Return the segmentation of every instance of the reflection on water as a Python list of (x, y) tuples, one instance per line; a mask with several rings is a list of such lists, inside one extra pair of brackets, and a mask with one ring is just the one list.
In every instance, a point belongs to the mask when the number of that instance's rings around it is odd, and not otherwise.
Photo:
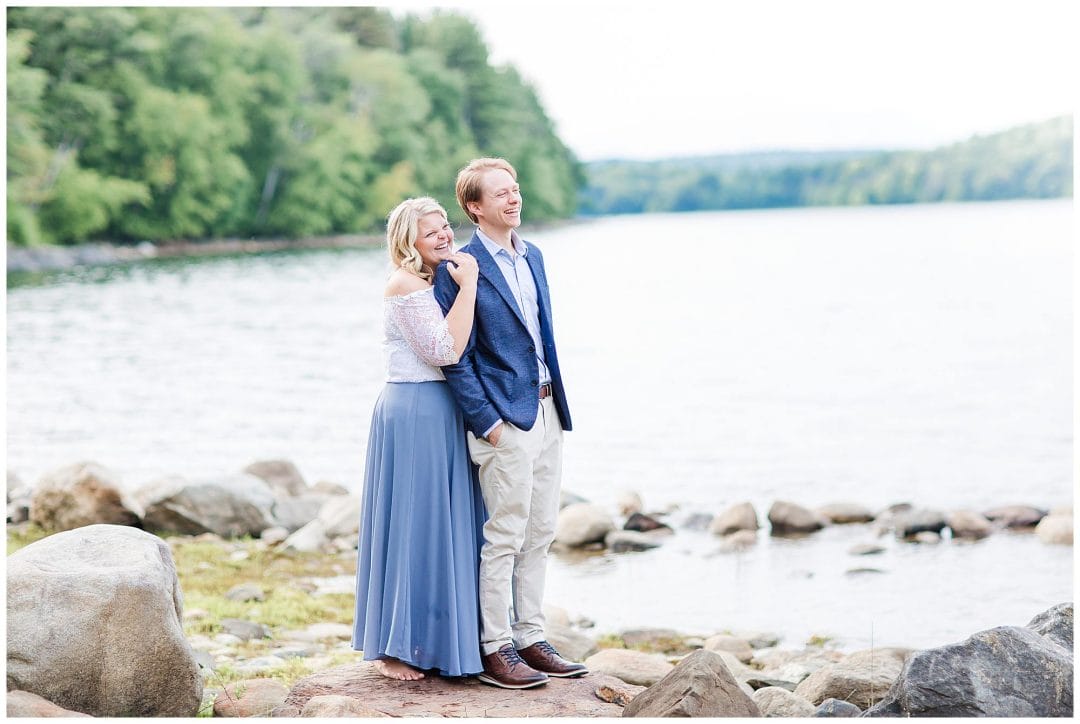
[[(566, 437), (565, 487), (613, 510), (623, 490), (640, 491), (648, 508), (715, 513), (734, 502), (751, 501), (762, 516), (777, 498), (812, 505), (848, 500), (876, 509), (901, 500), (944, 509), (1023, 502), (1049, 508), (1072, 500), (1071, 201), (837, 209), (809, 209), (608, 218), (538, 233), (550, 276), (557, 336), (576, 429)], [(232, 472), (259, 458), (293, 459), (311, 483), (328, 479), (355, 488), (361, 479), (368, 421), (384, 375), (380, 347), (384, 251), (376, 249), (290, 252), (200, 260), (175, 260), (8, 279), (8, 467), (25, 481), (77, 460), (92, 459), (113, 468), (130, 487), (171, 472), (196, 477)], [(665, 624), (681, 629), (765, 628), (786, 634), (789, 644), (815, 634), (900, 643), (935, 642), (967, 634), (974, 627), (1025, 622), (1037, 611), (1071, 597), (1071, 550), (1045, 547), (1031, 537), (999, 536), (972, 546), (944, 544), (937, 548), (892, 545), (871, 563), (845, 553), (863, 533), (847, 528), (826, 530), (803, 542), (764, 538), (749, 552), (709, 556), (718, 543), (711, 536), (682, 530), (654, 552), (555, 560), (549, 578), (549, 600), (595, 620), (600, 628)], [(846, 575), (846, 569), (864, 565), (886, 569), (882, 574)]]

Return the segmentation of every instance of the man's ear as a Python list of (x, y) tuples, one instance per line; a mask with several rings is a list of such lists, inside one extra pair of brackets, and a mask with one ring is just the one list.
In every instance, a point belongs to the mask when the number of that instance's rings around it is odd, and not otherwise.
[(479, 217), (480, 206), (478, 202), (467, 202), (466, 206), (469, 212), (474, 216)]

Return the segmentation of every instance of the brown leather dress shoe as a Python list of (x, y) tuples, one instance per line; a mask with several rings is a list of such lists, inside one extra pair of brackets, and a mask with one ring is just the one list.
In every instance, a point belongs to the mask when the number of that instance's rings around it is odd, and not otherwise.
[(562, 658), (554, 648), (546, 641), (541, 641), (518, 651), (521, 657), (529, 666), (550, 676), (559, 677), (574, 677), (586, 674), (588, 670), (585, 665), (568, 661)]
[(532, 668), (525, 663), (511, 644), (506, 644), (497, 651), (488, 655), (482, 655), (483, 672), (477, 675), (479, 680), (492, 685), (509, 689), (522, 689), (535, 687), (545, 684), (549, 678), (543, 673)]

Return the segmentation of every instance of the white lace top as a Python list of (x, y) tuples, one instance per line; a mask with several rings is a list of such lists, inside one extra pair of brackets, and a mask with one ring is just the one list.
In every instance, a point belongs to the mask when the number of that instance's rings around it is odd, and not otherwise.
[(384, 298), (384, 343), (387, 377), (387, 382), (420, 382), (446, 379), (439, 366), (458, 362), (453, 346), (453, 339), (449, 331), (448, 325), (434, 296), (433, 286), (404, 295)]

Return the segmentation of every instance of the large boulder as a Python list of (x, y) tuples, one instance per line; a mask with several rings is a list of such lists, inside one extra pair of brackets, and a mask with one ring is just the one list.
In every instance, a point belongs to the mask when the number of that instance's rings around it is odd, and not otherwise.
[(1005, 626), (980, 632), (960, 643), (917, 652), (908, 659), (899, 677), (881, 702), (866, 712), (865, 716), (982, 717), (1073, 717), (1073, 653), (1029, 628)]
[(623, 710), (624, 717), (757, 717), (761, 714), (755, 702), (744, 692), (725, 665), (721, 656), (713, 652), (700, 650), (686, 656), (671, 672), (658, 682), (636, 696)]
[(19, 717), (36, 718), (43, 717), (58, 718), (81, 717), (90, 718), (90, 715), (62, 708), (35, 694), (24, 691), (9, 691), (6, 696), (7, 704), (7, 717), (12, 718)]
[(225, 537), (258, 536), (262, 531), (275, 525), (273, 514), (275, 498), (267, 483), (257, 477), (244, 473), (192, 482), (178, 476), (163, 477), (136, 490), (136, 498), (145, 507), (144, 527), (149, 530), (194, 535), (209, 532)]
[(91, 462), (84, 462), (71, 465), (46, 474), (34, 487), (30, 497), (29, 512), (30, 520), (44, 529), (52, 531), (63, 531), (94, 524), (138, 525), (142, 510), (138, 503), (124, 490), (115, 476), (101, 465)]
[(612, 519), (601, 506), (590, 503), (574, 503), (563, 508), (558, 515), (555, 538), (557, 542), (571, 547), (580, 546), (595, 542), (603, 541), (608, 532), (615, 529), (615, 525)]
[(484, 684), (474, 677), (445, 677), (429, 674), (417, 681), (389, 681), (378, 673), (371, 661), (356, 662), (318, 672), (299, 680), (293, 685), (285, 702), (272, 712), (272, 717), (298, 717), (306, 711), (310, 717), (318, 714), (307, 706), (320, 697), (347, 697), (362, 703), (365, 718), (385, 714), (396, 717), (515, 717), (617, 717), (623, 712), (619, 705), (603, 701), (594, 694), (598, 687), (610, 686), (614, 688), (624, 686), (617, 680), (594, 672), (582, 677), (557, 679), (552, 677), (546, 685), (525, 692), (503, 689)]
[(1037, 615), (1026, 626), (1069, 651), (1073, 651), (1074, 633), (1074, 611), (1072, 602), (1067, 602), (1055, 606)]
[(19, 550), (7, 558), (7, 688), (33, 692), (62, 707), (98, 716), (195, 716), (200, 704), (203, 686), (193, 651), (182, 630), (182, 596), (169, 546), (154, 535), (127, 526), (91, 525), (46, 537)]
[(828, 520), (821, 515), (797, 504), (786, 501), (776, 501), (770, 508), (768, 515), (772, 533), (778, 535), (812, 533), (828, 525)]
[(839, 662), (821, 668), (811, 674), (798, 685), (794, 692), (816, 706), (831, 697), (850, 702), (862, 709), (866, 709), (881, 699), (899, 675), (905, 659), (910, 653), (908, 649), (890, 648), (880, 648), (854, 652)]
[(285, 460), (268, 460), (253, 463), (244, 468), (243, 472), (261, 479), (279, 496), (299, 496), (309, 491), (309, 487), (300, 472), (292, 462)]
[(709, 526), (709, 531), (715, 535), (725, 536), (741, 530), (755, 531), (760, 527), (754, 506), (749, 502), (743, 502), (730, 507), (718, 515), (712, 521)]

